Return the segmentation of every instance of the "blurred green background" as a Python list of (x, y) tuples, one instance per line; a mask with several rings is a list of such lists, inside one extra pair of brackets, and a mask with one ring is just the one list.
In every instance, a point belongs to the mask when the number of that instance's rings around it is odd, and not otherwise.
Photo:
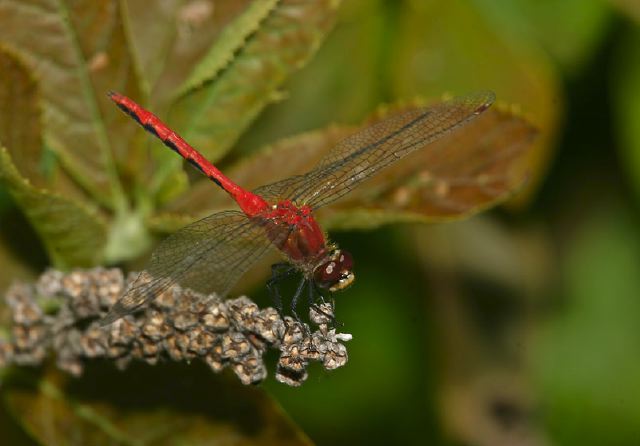
[[(324, 445), (381, 444), (522, 445), (640, 445), (640, 220), (637, 212), (640, 189), (640, 3), (632, 0), (345, 0), (339, 9), (335, 26), (308, 64), (285, 81), (279, 101), (268, 106), (233, 146), (232, 159), (284, 137), (335, 123), (358, 123), (381, 103), (483, 89), (495, 90), (499, 100), (517, 107), (540, 131), (531, 161), (529, 181), (523, 191), (504, 206), (461, 221), (433, 224), (396, 224), (369, 231), (332, 232), (332, 238), (355, 254), (357, 285), (338, 296), (338, 318), (352, 336), (347, 367), (328, 373), (312, 367), (309, 380), (300, 388), (289, 388), (270, 378), (261, 386), (313, 442)], [(5, 288), (14, 278), (31, 278), (48, 264), (47, 256), (12, 199), (0, 188), (0, 227), (2, 243), (12, 247), (0, 249), (0, 281)], [(31, 444), (14, 416), (3, 413), (0, 429), (16, 444)], [(263, 286), (256, 286), (249, 295), (265, 305), (269, 302)], [(198, 444), (219, 444), (213, 438)]]

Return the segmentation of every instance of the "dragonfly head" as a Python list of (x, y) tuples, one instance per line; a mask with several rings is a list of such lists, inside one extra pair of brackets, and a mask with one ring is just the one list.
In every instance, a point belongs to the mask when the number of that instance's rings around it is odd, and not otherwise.
[(353, 266), (353, 259), (350, 253), (335, 248), (330, 254), (327, 260), (317, 266), (314, 271), (314, 281), (322, 288), (327, 289), (331, 292), (333, 292), (345, 289), (353, 283), (355, 276), (352, 270)]

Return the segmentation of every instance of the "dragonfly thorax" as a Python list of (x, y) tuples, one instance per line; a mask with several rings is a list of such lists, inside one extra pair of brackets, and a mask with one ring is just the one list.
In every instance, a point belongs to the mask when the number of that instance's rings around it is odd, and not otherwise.
[(276, 231), (270, 237), (277, 240), (276, 246), (284, 252), (292, 262), (304, 266), (305, 271), (313, 271), (318, 260), (326, 258), (327, 249), (325, 235), (314, 218), (310, 207), (304, 205), (299, 207), (288, 200), (282, 200), (261, 216), (283, 230), (287, 231), (286, 237), (282, 238), (280, 232)]
[(355, 279), (353, 271), (353, 258), (349, 252), (338, 249), (334, 249), (326, 259), (315, 268), (313, 275), (315, 283), (322, 288), (328, 289), (330, 292), (334, 292), (345, 289), (352, 284)]

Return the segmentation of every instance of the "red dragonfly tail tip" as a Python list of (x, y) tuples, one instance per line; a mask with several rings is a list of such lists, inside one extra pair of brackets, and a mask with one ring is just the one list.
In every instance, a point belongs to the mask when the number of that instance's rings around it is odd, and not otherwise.
[(121, 94), (112, 90), (111, 90), (107, 92), (107, 96), (113, 101), (117, 104), (119, 104), (125, 96), (124, 96)]
[(134, 119), (140, 123), (140, 118), (136, 113), (132, 111), (132, 108), (129, 102), (130, 100), (125, 96), (121, 94), (114, 91), (108, 91), (107, 95), (118, 107), (126, 113), (133, 117)]

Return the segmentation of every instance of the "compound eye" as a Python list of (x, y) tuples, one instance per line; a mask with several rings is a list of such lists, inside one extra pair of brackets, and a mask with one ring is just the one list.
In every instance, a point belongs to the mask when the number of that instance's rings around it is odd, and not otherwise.
[(353, 259), (350, 253), (346, 251), (338, 251), (335, 256), (335, 260), (338, 264), (340, 271), (346, 271), (350, 272), (353, 268), (353, 263), (354, 265)]
[(331, 261), (326, 262), (320, 266), (317, 271), (317, 274), (320, 284), (325, 284), (330, 285), (339, 280), (341, 273), (340, 269), (335, 261), (331, 260)]
[(353, 281), (354, 276), (352, 272), (353, 262), (352, 256), (347, 251), (336, 250), (332, 252), (329, 260), (318, 266), (314, 274), (314, 278), (317, 284), (321, 287), (334, 291), (345, 288), (350, 285)]

